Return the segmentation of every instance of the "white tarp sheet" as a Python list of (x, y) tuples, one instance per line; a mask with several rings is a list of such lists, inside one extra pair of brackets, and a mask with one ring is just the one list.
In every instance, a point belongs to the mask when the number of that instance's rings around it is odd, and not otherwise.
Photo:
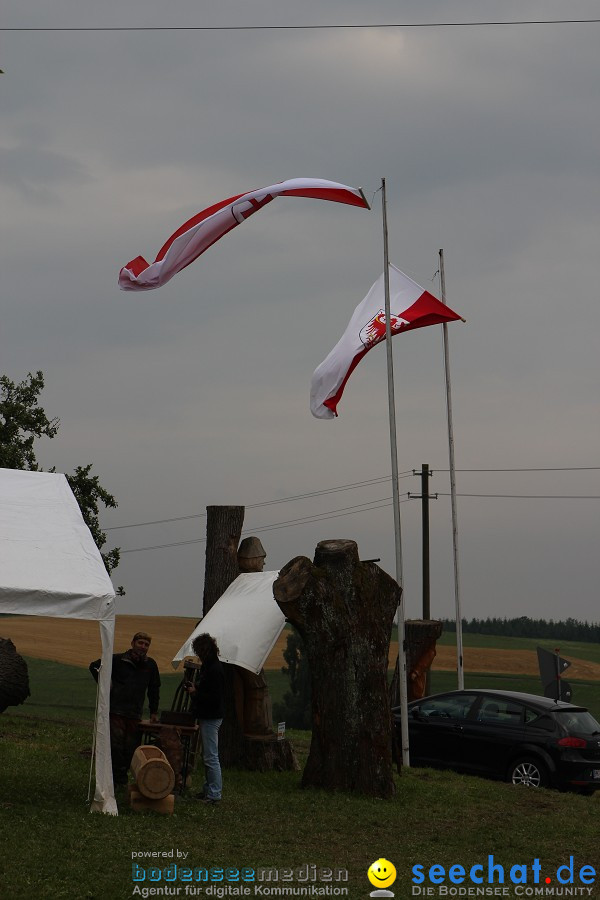
[(102, 666), (99, 679), (95, 750), (96, 788), (91, 810), (117, 814), (112, 777), (109, 719), (110, 678), (114, 637), (115, 593), (101, 557), (66, 479), (62, 474), (0, 469), (0, 612), (21, 615), (35, 615), (98, 620), (102, 645)]
[(190, 645), (196, 636), (203, 633), (209, 633), (215, 638), (219, 647), (220, 661), (237, 665), (258, 675), (285, 625), (285, 617), (273, 597), (273, 584), (278, 575), (278, 571), (257, 573), (245, 573), (238, 576), (199, 623), (173, 659), (172, 664), (176, 669), (185, 656), (194, 655)]

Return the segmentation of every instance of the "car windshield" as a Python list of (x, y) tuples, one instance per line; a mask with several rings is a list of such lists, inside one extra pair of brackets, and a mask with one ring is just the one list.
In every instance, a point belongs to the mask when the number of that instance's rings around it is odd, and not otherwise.
[(585, 734), (595, 734), (600, 735), (600, 725), (588, 711), (578, 710), (580, 711), (560, 710), (555, 712), (556, 717), (562, 727), (569, 732), (575, 732)]

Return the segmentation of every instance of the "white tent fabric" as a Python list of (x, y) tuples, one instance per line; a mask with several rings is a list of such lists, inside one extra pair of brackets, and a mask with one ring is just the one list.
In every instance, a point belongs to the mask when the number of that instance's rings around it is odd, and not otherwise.
[(273, 597), (273, 584), (278, 575), (278, 571), (241, 574), (227, 589), (199, 623), (173, 659), (172, 664), (175, 669), (185, 657), (193, 654), (191, 645), (196, 635), (208, 633), (215, 638), (219, 647), (219, 657), (222, 662), (231, 663), (258, 674), (262, 668), (285, 624), (285, 617)]
[(115, 593), (101, 557), (65, 476), (61, 474), (0, 469), (0, 612), (9, 614), (50, 616), (98, 620), (102, 645), (102, 666), (99, 679), (95, 750), (96, 787), (91, 810), (117, 815), (113, 784), (110, 745), (109, 708), (110, 682), (114, 636)]

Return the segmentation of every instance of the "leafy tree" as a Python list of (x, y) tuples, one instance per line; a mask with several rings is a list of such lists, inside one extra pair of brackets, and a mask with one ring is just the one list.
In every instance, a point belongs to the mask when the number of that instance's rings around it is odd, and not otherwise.
[[(73, 474), (66, 476), (69, 484), (78, 503), (85, 521), (99, 549), (108, 572), (112, 571), (118, 566), (120, 559), (120, 548), (115, 548), (105, 553), (101, 549), (106, 543), (106, 534), (101, 530), (98, 515), (98, 504), (102, 503), (106, 508), (116, 508), (118, 504), (115, 499), (100, 483), (97, 475), (91, 475), (92, 464), (83, 467), (77, 466)], [(120, 593), (123, 589), (118, 589)]]
[(27, 378), (17, 385), (5, 376), (0, 377), (0, 466), (6, 468), (39, 471), (33, 447), (34, 438), (44, 436), (52, 438), (57, 434), (60, 423), (58, 419), (49, 420), (42, 408), (38, 406), (38, 397), (44, 386), (43, 372), (39, 371), (34, 375), (30, 372)]
[[(29, 372), (26, 379), (16, 384), (6, 376), (0, 376), (0, 467), (33, 471), (42, 471), (37, 461), (33, 445), (35, 439), (45, 436), (51, 439), (56, 436), (60, 425), (59, 419), (49, 419), (39, 403), (39, 397), (44, 387), (44, 376), (40, 370), (33, 374)], [(100, 551), (108, 573), (115, 569), (119, 562), (120, 554), (119, 547), (103, 553), (102, 549), (106, 542), (106, 535), (100, 528), (98, 516), (99, 503), (108, 508), (117, 508), (116, 499), (100, 484), (98, 476), (91, 474), (92, 464), (78, 466), (73, 474), (66, 476), (80, 507), (84, 519)], [(124, 593), (120, 586), (116, 593)]]

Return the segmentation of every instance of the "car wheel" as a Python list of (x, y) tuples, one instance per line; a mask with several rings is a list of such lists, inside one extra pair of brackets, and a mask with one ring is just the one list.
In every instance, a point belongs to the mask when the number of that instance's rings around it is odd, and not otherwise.
[(508, 774), (508, 780), (514, 784), (519, 784), (534, 788), (545, 787), (549, 785), (549, 773), (545, 765), (541, 762), (533, 757), (523, 757), (514, 761), (511, 765)]

